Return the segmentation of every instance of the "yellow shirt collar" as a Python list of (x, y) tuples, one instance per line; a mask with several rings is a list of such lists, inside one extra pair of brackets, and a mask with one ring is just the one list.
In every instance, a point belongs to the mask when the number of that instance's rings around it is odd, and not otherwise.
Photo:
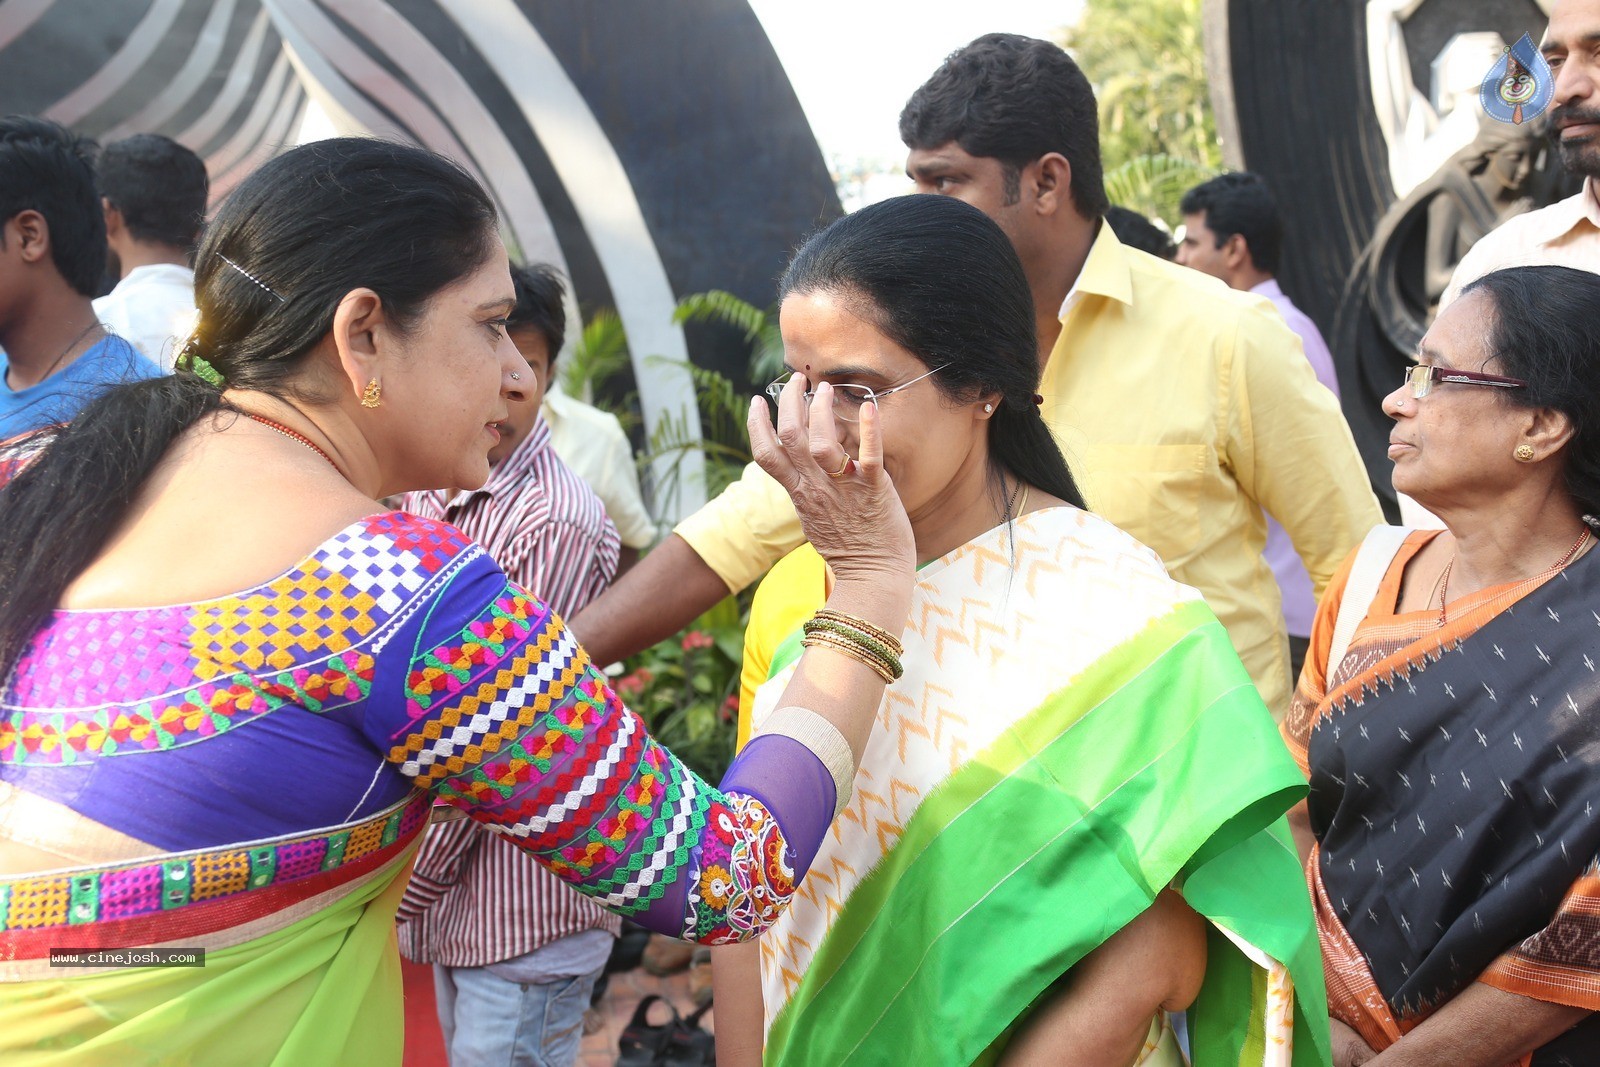
[(1132, 283), (1129, 251), (1116, 237), (1110, 226), (1102, 221), (1083, 268), (1064, 300), (1059, 316), (1064, 319), (1077, 294), (1104, 296), (1126, 305), (1132, 305)]

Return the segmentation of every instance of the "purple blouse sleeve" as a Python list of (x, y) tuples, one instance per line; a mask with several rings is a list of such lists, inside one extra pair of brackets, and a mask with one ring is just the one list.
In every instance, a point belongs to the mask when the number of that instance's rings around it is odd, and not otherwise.
[(702, 780), (653, 739), (639, 718), (624, 706), (554, 613), (512, 584), (486, 559), (472, 579), (454, 581), (432, 608), (411, 652), (404, 701), (385, 701), (394, 710), (389, 721), (369, 721), (368, 731), (402, 772), (532, 855), (577, 890), (654, 931), (711, 944), (753, 938), (780, 917), (814, 856), (834, 813), (835, 781), (812, 749), (785, 736), (757, 737), (736, 760), (718, 788)]

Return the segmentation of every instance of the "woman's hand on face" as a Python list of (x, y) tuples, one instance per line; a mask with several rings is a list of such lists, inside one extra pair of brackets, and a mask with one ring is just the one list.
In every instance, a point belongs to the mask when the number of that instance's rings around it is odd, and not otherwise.
[(785, 386), (779, 401), (776, 433), (770, 423), (764, 398), (754, 397), (747, 422), (755, 461), (784, 487), (794, 502), (807, 538), (841, 580), (863, 576), (909, 576), (915, 569), (915, 545), (908, 517), (884, 467), (878, 411), (874, 404), (862, 405), (859, 425), (859, 455), (852, 460), (840, 442), (833, 414), (832, 386), (819, 382), (809, 408), (804, 401), (807, 379), (796, 372)]
[(1377, 1054), (1354, 1029), (1337, 1019), (1330, 1018), (1330, 1026), (1332, 1061), (1335, 1067), (1358, 1067), (1375, 1058)]

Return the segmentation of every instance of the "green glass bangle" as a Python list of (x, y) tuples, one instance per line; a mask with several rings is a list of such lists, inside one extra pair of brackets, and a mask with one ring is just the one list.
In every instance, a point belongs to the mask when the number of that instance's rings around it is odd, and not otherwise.
[(839, 653), (868, 667), (882, 679), (886, 685), (892, 683), (897, 677), (886, 664), (875, 655), (858, 644), (828, 632), (819, 632), (805, 636), (801, 642), (804, 648), (823, 647)]
[(896, 652), (875, 637), (849, 624), (830, 619), (814, 618), (803, 624), (803, 631), (808, 637), (820, 634), (830, 634), (859, 648), (875, 657), (897, 679), (903, 675), (903, 667)]

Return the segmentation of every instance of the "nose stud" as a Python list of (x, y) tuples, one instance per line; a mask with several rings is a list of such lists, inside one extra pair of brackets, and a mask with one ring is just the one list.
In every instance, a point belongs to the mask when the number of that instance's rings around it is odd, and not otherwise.
[(512, 372), (509, 377), (514, 381), (520, 381), (521, 377), (520, 373)]

